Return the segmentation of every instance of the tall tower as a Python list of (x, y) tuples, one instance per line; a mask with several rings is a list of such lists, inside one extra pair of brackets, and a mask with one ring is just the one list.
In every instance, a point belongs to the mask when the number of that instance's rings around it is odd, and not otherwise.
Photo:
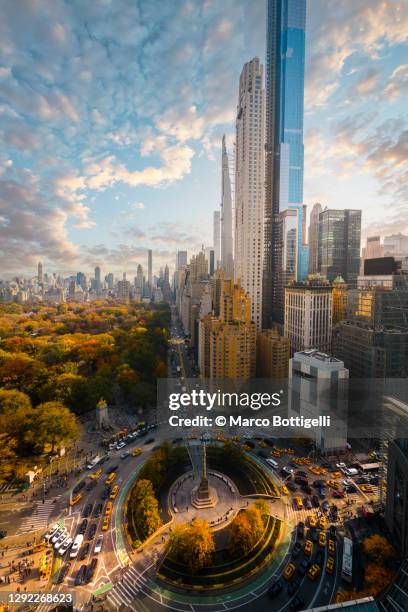
[(99, 292), (101, 289), (101, 268), (98, 266), (96, 266), (94, 271), (95, 275), (95, 288), (96, 292)]
[(148, 251), (148, 282), (150, 294), (152, 291), (153, 282), (152, 263), (152, 251), (150, 248)]
[(41, 262), (39, 262), (38, 265), (38, 277), (37, 275), (38, 284), (43, 284), (43, 267)]
[(311, 211), (309, 229), (308, 233), (309, 251), (309, 274), (315, 274), (319, 272), (318, 261), (318, 246), (319, 224), (319, 215), (322, 211), (321, 203), (315, 203)]
[(275, 310), (276, 301), (275, 297), (277, 269), (279, 258), (279, 213), (290, 207), (299, 206), (298, 255), (298, 281), (307, 270), (306, 263), (308, 252), (303, 234), (303, 178), (304, 158), (303, 135), (304, 91), (305, 41), (306, 0), (268, 0), (266, 54), (266, 84), (265, 207), (264, 281), (263, 296), (263, 327), (270, 327), (271, 321), (280, 319)]
[(216, 210), (213, 215), (213, 234), (214, 256), (214, 264), (216, 270), (219, 266), (221, 257), (220, 234), (220, 211)]
[(221, 266), (225, 271), (228, 276), (233, 277), (234, 272), (233, 251), (232, 222), (232, 201), (231, 184), (229, 170), (229, 164), (224, 135), (222, 141), (222, 189), (221, 212)]
[(252, 318), (258, 330), (262, 329), (262, 294), (264, 210), (264, 105), (263, 66), (257, 57), (244, 65), (240, 78), (236, 124), (235, 203), (235, 254), (234, 261), (235, 277), (240, 280), (241, 285), (251, 298)]

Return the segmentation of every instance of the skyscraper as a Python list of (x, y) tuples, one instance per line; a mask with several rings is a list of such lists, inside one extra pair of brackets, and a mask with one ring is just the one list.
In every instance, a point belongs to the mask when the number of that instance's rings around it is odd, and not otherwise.
[(279, 213), (291, 206), (299, 205), (298, 254), (297, 276), (300, 281), (307, 272), (307, 263), (308, 251), (305, 243), (303, 213), (303, 178), (304, 158), (303, 135), (305, 41), (306, 0), (268, 0), (266, 55), (266, 96), (265, 221), (263, 309), (263, 327), (270, 327), (271, 321), (278, 318), (276, 314), (277, 267), (279, 259)]
[(236, 123), (235, 182), (235, 247), (234, 262), (235, 278), (240, 280), (241, 285), (251, 298), (252, 318), (259, 330), (262, 326), (263, 222), (264, 200), (264, 105), (263, 66), (257, 57), (244, 65), (240, 78)]
[(37, 279), (39, 284), (43, 284), (43, 267), (41, 262), (39, 262), (38, 265), (38, 274)]
[(319, 272), (318, 263), (318, 246), (319, 224), (319, 216), (322, 211), (321, 203), (315, 203), (311, 211), (308, 235), (309, 251), (309, 274), (315, 274)]
[(153, 280), (152, 265), (152, 251), (150, 248), (148, 251), (148, 280), (149, 290), (150, 296), (152, 293)]
[(95, 290), (97, 293), (101, 291), (101, 268), (98, 266), (96, 266), (94, 272), (94, 282)]
[(220, 211), (216, 210), (213, 215), (213, 234), (214, 256), (214, 264), (216, 270), (219, 266), (221, 257), (220, 232)]
[(221, 211), (221, 266), (225, 271), (227, 275), (233, 277), (234, 272), (233, 251), (232, 220), (232, 198), (230, 177), (229, 170), (229, 163), (225, 140), (225, 136), (223, 136), (222, 143), (222, 188)]
[(187, 251), (183, 250), (184, 251), (177, 251), (176, 260), (176, 271), (183, 267), (187, 265)]
[(319, 216), (318, 264), (321, 275), (331, 281), (340, 275), (351, 288), (355, 288), (357, 283), (357, 277), (359, 273), (360, 263), (361, 217), (361, 210), (343, 210), (325, 209)]

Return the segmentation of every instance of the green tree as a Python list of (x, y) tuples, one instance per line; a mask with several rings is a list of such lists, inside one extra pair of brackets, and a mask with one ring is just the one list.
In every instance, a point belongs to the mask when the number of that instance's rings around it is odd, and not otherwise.
[(139, 479), (133, 490), (130, 501), (131, 510), (138, 534), (141, 540), (145, 540), (157, 530), (163, 524), (160, 516), (158, 500), (155, 496), (152, 484), (149, 480), (143, 479)]
[(39, 446), (43, 452), (47, 445), (51, 445), (51, 454), (55, 451), (56, 445), (75, 439), (78, 435), (79, 429), (75, 415), (65, 406), (59, 402), (51, 401), (40, 404), (35, 408), (30, 428), (26, 435), (26, 440)]
[(11, 415), (14, 412), (21, 409), (25, 410), (29, 410), (31, 407), (31, 401), (29, 397), (24, 393), (13, 389), (0, 389), (0, 413), (7, 414)]
[(15, 451), (17, 446), (17, 440), (9, 435), (8, 433), (0, 433), (0, 445), (1, 449), (0, 458), (0, 483), (4, 483), (6, 481), (11, 477), (14, 472), (15, 464), (17, 456)]

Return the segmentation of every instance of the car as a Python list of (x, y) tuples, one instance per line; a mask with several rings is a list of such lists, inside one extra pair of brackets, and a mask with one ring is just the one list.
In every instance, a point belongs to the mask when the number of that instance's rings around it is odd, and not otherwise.
[(111, 491), (111, 487), (109, 486), (107, 486), (103, 491), (101, 497), (102, 500), (104, 500), (108, 499)]
[(97, 485), (97, 481), (95, 480), (90, 480), (87, 484), (85, 490), (88, 492), (95, 488)]
[(83, 542), (84, 538), (82, 534), (78, 534), (75, 538), (75, 539), (72, 545), (70, 553), (70, 558), (74, 558), (77, 557), (80, 548)]
[(334, 555), (336, 551), (336, 542), (335, 540), (330, 538), (328, 541), (328, 551), (330, 555)]
[(74, 487), (72, 491), (72, 495), (74, 496), (82, 490), (82, 488), (84, 488), (86, 484), (86, 480), (82, 480)]
[(367, 484), (368, 481), (366, 477), (359, 477), (361, 478), (356, 478), (355, 482), (359, 485)]
[(378, 476), (374, 476), (369, 479), (370, 484), (375, 485), (377, 486), (379, 483), (379, 478)]
[(91, 479), (96, 480), (102, 475), (102, 468), (98, 468), (96, 471), (89, 476)]
[(73, 538), (71, 537), (67, 537), (61, 545), (58, 550), (58, 554), (62, 556), (64, 555), (71, 546), (73, 542)]
[(98, 558), (92, 558), (91, 562), (87, 567), (85, 575), (85, 581), (88, 583), (92, 581), (98, 562)]
[(360, 488), (362, 492), (367, 493), (372, 493), (373, 491), (373, 487), (371, 485), (365, 484), (367, 485), (362, 485)]
[(326, 546), (326, 533), (323, 531), (322, 530), (319, 534), (318, 541), (319, 546), (323, 548), (327, 547)]
[(90, 546), (89, 542), (86, 542), (82, 547), (79, 554), (79, 558), (80, 560), (84, 560), (89, 552)]
[(65, 529), (54, 544), (54, 549), (57, 550), (58, 550), (63, 543), (69, 536), (68, 532)]
[(107, 486), (111, 484), (112, 484), (116, 477), (116, 472), (112, 471), (114, 472), (110, 472), (108, 477), (107, 477), (105, 481), (105, 485)]
[(287, 488), (291, 491), (293, 492), (297, 491), (297, 487), (294, 482), (290, 481), (289, 480), (286, 484)]
[(64, 531), (66, 534), (66, 529), (62, 527), (58, 527), (58, 528), (53, 534), (51, 537), (51, 543), (53, 543), (54, 544), (59, 538), (62, 534)]
[(92, 540), (95, 535), (97, 529), (97, 525), (96, 523), (92, 523), (90, 526), (89, 531), (88, 529), (87, 539)]
[(106, 472), (108, 475), (112, 473), (112, 472), (116, 472), (119, 467), (118, 465), (113, 465), (109, 467), (106, 471)]
[(304, 547), (304, 554), (308, 556), (311, 556), (313, 549), (313, 542), (309, 539), (308, 538), (305, 542)]
[(308, 484), (308, 480), (302, 476), (295, 476), (295, 478), (294, 480), (296, 484), (303, 485), (307, 486)]
[(284, 484), (282, 484), (281, 487), (281, 494), (284, 495), (288, 495), (289, 493), (287, 486)]
[(335, 539), (336, 535), (337, 529), (335, 525), (330, 525), (329, 531), (331, 539)]
[(328, 512), (330, 505), (329, 507), (329, 503), (326, 499), (325, 502), (324, 500), (321, 507), (323, 512)]
[(343, 477), (342, 476), (342, 472), (336, 471), (331, 474), (331, 477), (335, 479)]
[(320, 499), (324, 499), (326, 496), (326, 490), (323, 488), (319, 488), (319, 497)]
[(125, 442), (121, 441), (116, 444), (116, 450), (119, 450), (126, 446)]
[(300, 577), (299, 576), (295, 576), (293, 580), (289, 584), (287, 588), (287, 592), (289, 596), (293, 596), (294, 594), (298, 589), (300, 585), (301, 581)]
[(342, 471), (347, 468), (346, 464), (343, 462), (341, 462), (336, 464), (336, 468), (337, 468)]
[(290, 611), (293, 612), (297, 612), (305, 609), (305, 602), (303, 598), (299, 595), (295, 597), (290, 606)]
[(302, 539), (304, 536), (304, 527), (305, 527), (303, 522), (299, 522), (297, 526), (297, 537), (298, 539)]
[(334, 572), (335, 566), (335, 559), (332, 557), (328, 557), (325, 568), (327, 573), (331, 576)]
[(50, 540), (56, 533), (60, 528), (59, 524), (57, 523), (55, 524), (54, 524), (44, 536), (45, 541), (49, 542)]
[(345, 497), (345, 493), (341, 491), (333, 491), (332, 496), (334, 498), (343, 499)]
[(300, 486), (302, 490), (303, 491), (309, 495), (311, 495), (313, 491), (312, 492), (312, 488), (308, 485), (304, 484)]
[(326, 529), (327, 525), (327, 520), (324, 516), (320, 516), (318, 525), (320, 529)]
[(78, 586), (83, 584), (86, 570), (87, 567), (86, 564), (82, 564), (76, 575), (74, 582), (74, 586)]
[(284, 572), (283, 573), (283, 578), (288, 581), (291, 580), (294, 574), (295, 570), (295, 566), (293, 563), (289, 563), (285, 568)]
[(279, 579), (270, 586), (267, 592), (269, 598), (275, 598), (283, 589), (283, 583), (281, 579)]
[(86, 504), (83, 510), (82, 515), (85, 518), (89, 517), (92, 512), (93, 504), (91, 503), (87, 503), (89, 504)]
[(97, 539), (94, 548), (94, 554), (99, 554), (97, 553), (101, 552), (103, 544), (103, 535), (99, 535)]
[(107, 531), (109, 527), (110, 523), (110, 515), (105, 515), (104, 520), (103, 518), (102, 528), (101, 526), (102, 531)]
[(137, 457), (138, 456), (142, 453), (142, 449), (139, 447), (137, 447), (133, 449), (131, 454), (132, 454), (133, 457)]
[(316, 516), (313, 514), (309, 514), (308, 517), (309, 525), (311, 529), (316, 528), (317, 524)]
[(357, 492), (357, 488), (354, 484), (352, 485), (347, 485), (345, 488), (346, 493), (355, 493)]
[(325, 481), (321, 480), (315, 480), (313, 483), (313, 487), (316, 488), (321, 488), (325, 486)]
[(308, 570), (309, 565), (309, 561), (307, 559), (303, 559), (301, 563), (299, 565), (297, 569), (297, 571), (300, 576), (304, 576), (305, 575), (307, 570)]
[(303, 509), (303, 502), (301, 498), (299, 497), (295, 497), (294, 500), (295, 506), (296, 504), (296, 509), (299, 510), (299, 511)]
[(117, 484), (112, 487), (112, 489), (109, 498), (113, 500), (115, 499), (118, 493), (120, 488), (118, 484)]
[(337, 490), (339, 488), (339, 484), (336, 481), (332, 480), (328, 480), (326, 485), (333, 489)]
[(57, 578), (57, 583), (60, 584), (63, 582), (71, 566), (69, 562), (64, 565), (61, 568)]
[(318, 531), (315, 529), (309, 529), (307, 536), (309, 540), (310, 538), (314, 544), (315, 543), (318, 541)]
[(313, 507), (318, 508), (319, 508), (320, 505), (318, 497), (315, 495), (312, 496), (312, 501)]
[(123, 452), (120, 456), (120, 459), (123, 460), (130, 456), (130, 452), (128, 451)]
[(295, 543), (292, 550), (292, 557), (295, 558), (298, 556), (301, 551), (302, 548), (300, 543), (299, 542), (295, 542)]
[(75, 505), (81, 500), (82, 496), (79, 492), (72, 497), (71, 498), (69, 504), (71, 507)]
[(153, 438), (149, 438), (143, 443), (146, 445), (148, 445), (154, 442), (156, 440)]
[(102, 503), (98, 503), (95, 507), (93, 514), (94, 517), (97, 518), (101, 515), (103, 509), (103, 505)]
[(79, 527), (78, 532), (80, 534), (84, 534), (87, 528), (88, 524), (88, 519), (83, 519)]
[(321, 570), (320, 566), (316, 563), (314, 563), (309, 569), (307, 575), (310, 580), (315, 580), (319, 574)]
[(295, 473), (296, 476), (301, 477), (305, 477), (307, 481), (307, 476), (306, 472), (301, 470), (297, 470)]
[(338, 517), (338, 510), (336, 506), (334, 505), (332, 505), (330, 511), (330, 518), (332, 521), (336, 521)]
[(112, 501), (108, 501), (106, 504), (105, 511), (105, 515), (111, 515), (113, 509), (113, 505)]

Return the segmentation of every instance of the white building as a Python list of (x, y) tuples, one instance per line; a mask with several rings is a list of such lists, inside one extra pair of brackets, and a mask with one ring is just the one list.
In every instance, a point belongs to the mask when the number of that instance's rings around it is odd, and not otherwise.
[(265, 168), (264, 153), (264, 136), (265, 94), (263, 84), (263, 67), (258, 57), (245, 64), (240, 77), (236, 124), (235, 187), (235, 254), (234, 258), (235, 278), (240, 281), (242, 287), (249, 295), (251, 299), (252, 319), (260, 330), (262, 326), (262, 283), (264, 236), (264, 172)]
[(337, 453), (341, 450), (345, 450), (347, 445), (347, 412), (349, 371), (344, 367), (344, 363), (338, 359), (315, 349), (305, 351), (296, 352), (289, 363), (289, 417), (300, 416), (307, 418), (317, 419), (321, 416), (330, 416), (330, 427), (316, 427), (311, 430), (316, 448), (323, 453)]
[(308, 280), (301, 282), (295, 282), (285, 288), (285, 310), (284, 335), (290, 339), (292, 350), (296, 352), (314, 348), (324, 352), (329, 352), (331, 347), (332, 323), (332, 285), (317, 275), (309, 276)]

